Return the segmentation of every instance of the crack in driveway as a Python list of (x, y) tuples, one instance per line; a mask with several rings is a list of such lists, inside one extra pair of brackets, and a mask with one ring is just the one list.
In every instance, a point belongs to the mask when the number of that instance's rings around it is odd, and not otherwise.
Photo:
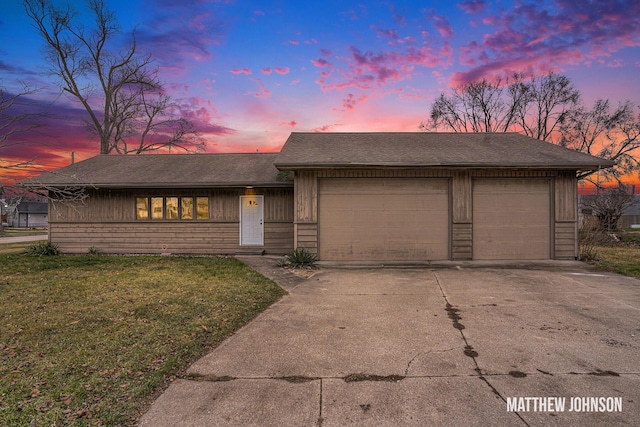
[[(491, 391), (507, 404), (506, 399), (501, 394), (488, 380), (482, 372), (477, 360), (478, 354), (470, 344), (467, 339), (464, 332), (465, 326), (459, 322), (463, 318), (459, 315), (460, 310), (456, 308), (449, 302), (448, 298), (443, 289), (439, 277), (434, 270), (433, 274), (442, 296), (446, 304), (445, 307), (448, 317), (452, 320), (454, 328), (458, 330), (465, 345), (464, 354), (472, 359), (479, 379), (481, 379), (491, 390)], [(530, 426), (519, 413), (514, 411), (514, 413), (526, 426)]]

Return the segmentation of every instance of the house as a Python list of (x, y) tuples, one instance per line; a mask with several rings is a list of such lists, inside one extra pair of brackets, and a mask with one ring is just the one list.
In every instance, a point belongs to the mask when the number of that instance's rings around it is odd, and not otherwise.
[(618, 225), (621, 228), (640, 228), (640, 195), (635, 194), (633, 203), (625, 209)]
[(21, 201), (11, 213), (7, 215), (7, 225), (18, 228), (48, 227), (48, 202), (30, 201)]
[(574, 259), (578, 254), (576, 172), (613, 166), (612, 162), (514, 133), (418, 133), (292, 133), (279, 153), (115, 156), (101, 155), (25, 182), (30, 187), (84, 188), (88, 197), (82, 202), (53, 201), (50, 208), (50, 239), (66, 252), (86, 252), (91, 246), (105, 252), (149, 253), (232, 254), (245, 252), (281, 254), (296, 248), (306, 248), (324, 261), (412, 261), (491, 259)]
[[(631, 203), (624, 208), (621, 215), (616, 223), (616, 229), (635, 228), (640, 228), (640, 195), (635, 194), (635, 185), (631, 185), (630, 189), (632, 197)], [(579, 224), (582, 226), (595, 227), (599, 227), (599, 222), (594, 213), (593, 205), (597, 194), (583, 194), (578, 197), (579, 215)], [(608, 210), (613, 211), (617, 208), (621, 208), (620, 203), (624, 203), (623, 199), (605, 197), (602, 201), (602, 205), (607, 207)]]

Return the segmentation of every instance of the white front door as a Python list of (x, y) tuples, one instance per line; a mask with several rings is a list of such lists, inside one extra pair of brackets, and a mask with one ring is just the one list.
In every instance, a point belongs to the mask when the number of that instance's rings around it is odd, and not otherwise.
[(240, 244), (245, 245), (262, 246), (264, 242), (263, 208), (264, 196), (260, 195), (251, 195), (247, 196), (240, 196), (240, 210), (241, 214), (240, 223)]

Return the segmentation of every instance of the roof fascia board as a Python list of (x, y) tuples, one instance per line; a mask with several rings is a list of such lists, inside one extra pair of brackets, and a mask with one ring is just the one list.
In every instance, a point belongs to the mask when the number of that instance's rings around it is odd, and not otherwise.
[(289, 170), (299, 170), (303, 169), (308, 170), (335, 169), (415, 169), (419, 168), (440, 169), (513, 169), (560, 170), (596, 170), (610, 167), (614, 165), (550, 165), (546, 164), (532, 165), (519, 165), (489, 164), (457, 164), (453, 165), (441, 164), (378, 164), (352, 163), (350, 164), (277, 164), (276, 167), (280, 170), (284, 171)]
[(32, 184), (24, 187), (31, 188), (42, 188), (46, 187), (55, 188), (76, 188), (113, 189), (191, 189), (224, 188), (243, 188), (249, 186), (253, 187), (272, 188), (291, 188), (295, 185), (291, 182), (280, 182), (276, 183), (254, 182), (216, 184), (181, 184), (177, 185), (173, 183), (151, 183), (141, 184), (119, 183), (115, 184), (103, 183), (99, 184), (83, 183), (58, 183), (52, 184), (48, 183)]

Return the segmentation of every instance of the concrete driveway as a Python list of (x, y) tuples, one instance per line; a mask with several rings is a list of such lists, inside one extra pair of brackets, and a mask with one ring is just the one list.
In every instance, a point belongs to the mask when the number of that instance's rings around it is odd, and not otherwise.
[(140, 426), (204, 426), (227, 425), (247, 426), (442, 425), (588, 426), (595, 425), (633, 425), (640, 417), (640, 280), (594, 271), (579, 263), (546, 263), (543, 268), (513, 265), (509, 268), (467, 266), (446, 268), (324, 269), (307, 279), (300, 279), (272, 266), (274, 262), (261, 256), (244, 260), (288, 289), (289, 294), (189, 369), (186, 378), (175, 381), (141, 420)]

